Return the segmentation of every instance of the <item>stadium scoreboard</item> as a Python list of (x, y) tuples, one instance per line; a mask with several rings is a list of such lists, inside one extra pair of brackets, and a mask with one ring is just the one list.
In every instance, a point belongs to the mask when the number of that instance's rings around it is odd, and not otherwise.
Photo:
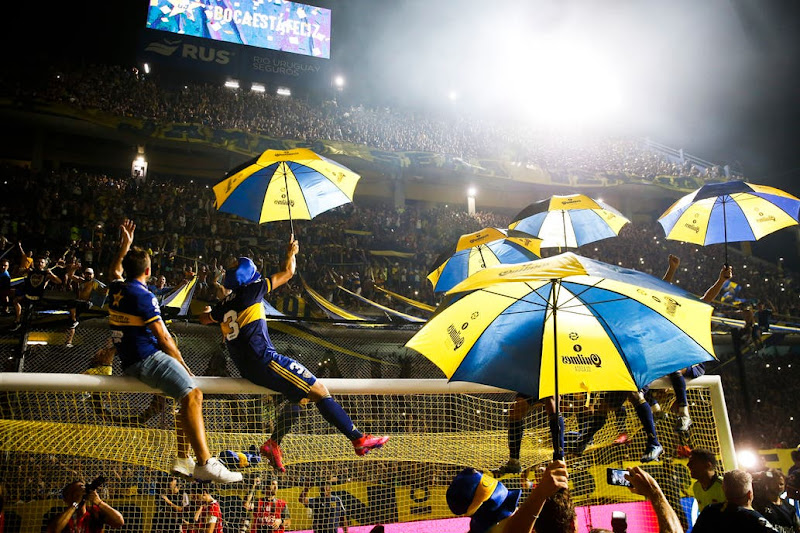
[(165, 66), (172, 72), (189, 71), (206, 79), (223, 78), (262, 83), (271, 90), (281, 87), (319, 91), (330, 90), (331, 22), (331, 9), (281, 0), (148, 0), (146, 24), (142, 29), (138, 58), (143, 62)]
[(149, 0), (146, 28), (188, 36), (297, 54), (326, 59), (330, 59), (331, 10), (295, 2), (276, 0)]

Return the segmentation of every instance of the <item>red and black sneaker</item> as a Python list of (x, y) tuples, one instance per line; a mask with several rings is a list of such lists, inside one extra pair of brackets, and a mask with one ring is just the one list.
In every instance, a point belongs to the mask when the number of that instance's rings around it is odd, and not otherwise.
[(380, 448), (389, 440), (389, 436), (374, 436), (369, 434), (365, 434), (360, 438), (352, 441), (356, 454), (360, 456), (366, 455), (371, 450)]
[(282, 451), (279, 445), (273, 439), (268, 439), (259, 449), (261, 455), (266, 457), (270, 465), (276, 470), (284, 473), (286, 470), (282, 460)]

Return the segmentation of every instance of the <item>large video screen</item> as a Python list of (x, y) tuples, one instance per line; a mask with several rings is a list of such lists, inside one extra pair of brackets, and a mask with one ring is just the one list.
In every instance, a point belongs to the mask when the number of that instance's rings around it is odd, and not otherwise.
[(147, 28), (180, 34), (328, 59), (330, 54), (331, 10), (290, 1), (274, 0), (150, 0), (147, 19)]

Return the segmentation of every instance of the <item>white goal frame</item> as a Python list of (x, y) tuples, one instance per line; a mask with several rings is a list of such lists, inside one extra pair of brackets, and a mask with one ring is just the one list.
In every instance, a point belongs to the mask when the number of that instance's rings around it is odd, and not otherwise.
[[(41, 373), (0, 373), (0, 391), (72, 391), (105, 392), (160, 393), (132, 376), (106, 376), (75, 374)], [(440, 394), (455, 393), (468, 394), (491, 393), (507, 393), (511, 391), (490, 386), (466, 382), (449, 382), (445, 379), (347, 379), (325, 378), (325, 385), (332, 394), (348, 395), (389, 394)], [(714, 375), (705, 375), (687, 381), (687, 388), (708, 388), (716, 423), (716, 431), (722, 458), (727, 470), (739, 468), (720, 376)], [(277, 393), (242, 378), (210, 377), (194, 377), (203, 394), (259, 394), (268, 395)], [(672, 387), (668, 379), (662, 378), (650, 384), (652, 389), (668, 389)]]

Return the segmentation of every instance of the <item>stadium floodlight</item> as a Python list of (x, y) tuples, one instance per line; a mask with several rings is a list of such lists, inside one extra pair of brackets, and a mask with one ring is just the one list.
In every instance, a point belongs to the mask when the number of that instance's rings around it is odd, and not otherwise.
[(737, 452), (737, 457), (740, 467), (746, 470), (750, 470), (758, 467), (759, 461), (759, 455), (752, 450), (748, 449), (744, 449)]
[(238, 80), (228, 79), (224, 84), (225, 88), (235, 89), (239, 89), (240, 86)]
[(276, 93), (280, 96), (291, 96), (291, 91), (289, 88), (285, 87), (278, 87)]
[(467, 199), (468, 215), (474, 216), (476, 211), (475, 206), (475, 199), (477, 191), (475, 187), (472, 186), (468, 188), (467, 192), (468, 196)]
[(147, 175), (148, 163), (145, 157), (144, 146), (137, 146), (137, 154), (132, 162), (131, 171), (131, 178), (135, 180), (139, 183), (143, 183), (146, 179)]
[(451, 90), (448, 95), (448, 98), (453, 102), (454, 102), (459, 99), (458, 98), (459, 96), (457, 92)]
[(334, 84), (339, 90), (343, 89), (343, 88), (345, 84), (345, 79), (342, 75), (337, 75), (334, 79)]
[(265, 93), (266, 89), (264, 85), (262, 84), (257, 83), (253, 83), (251, 86), (251, 91), (254, 92), (261, 93)]

